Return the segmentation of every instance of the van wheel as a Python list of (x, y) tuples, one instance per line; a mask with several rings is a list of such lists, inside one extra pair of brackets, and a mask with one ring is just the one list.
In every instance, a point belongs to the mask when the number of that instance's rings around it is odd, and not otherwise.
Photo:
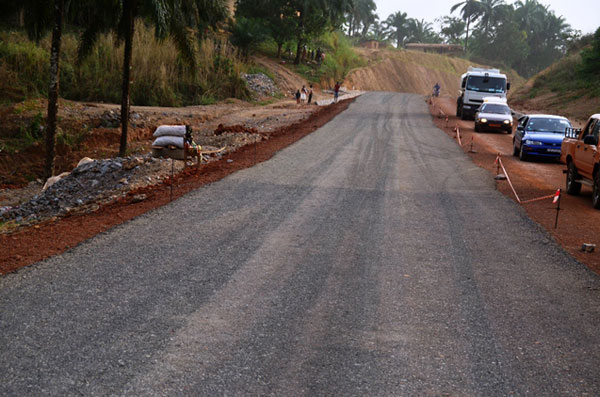
[(597, 171), (597, 172), (594, 178), (593, 188), (592, 199), (592, 204), (595, 209), (600, 209), (600, 171)]
[[(573, 162), (570, 162), (568, 168), (566, 179), (566, 189), (568, 194), (573, 195), (578, 195), (581, 190), (581, 183), (577, 182), (576, 181), (578, 175), (577, 170)], [(598, 185), (595, 182), (594, 185)]]

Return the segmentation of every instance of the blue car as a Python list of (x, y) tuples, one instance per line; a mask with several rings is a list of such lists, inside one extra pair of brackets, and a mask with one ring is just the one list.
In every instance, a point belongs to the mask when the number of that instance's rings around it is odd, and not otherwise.
[(571, 122), (566, 118), (561, 116), (538, 114), (533, 115), (526, 115), (520, 118), (513, 138), (513, 155), (519, 156), (520, 160), (524, 161), (532, 157), (555, 159), (557, 160), (560, 158), (562, 142), (565, 136), (566, 128), (571, 128)]

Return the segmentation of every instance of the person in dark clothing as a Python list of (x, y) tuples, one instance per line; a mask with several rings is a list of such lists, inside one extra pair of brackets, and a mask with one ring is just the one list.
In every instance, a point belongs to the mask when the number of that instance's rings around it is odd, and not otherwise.
[(295, 93), (295, 97), (298, 105), (299, 103), (300, 105), (300, 101), (301, 95), (300, 90), (297, 90), (296, 95)]
[(309, 86), (308, 94), (308, 98), (307, 103), (310, 104), (311, 104), (312, 99), (313, 95), (313, 86), (311, 83)]

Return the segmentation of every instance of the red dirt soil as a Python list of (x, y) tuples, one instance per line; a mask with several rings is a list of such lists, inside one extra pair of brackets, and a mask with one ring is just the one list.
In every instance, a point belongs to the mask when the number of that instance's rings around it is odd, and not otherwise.
[[(555, 229), (556, 207), (551, 198), (522, 205), (530, 218), (545, 228), (564, 249), (593, 271), (600, 274), (600, 211), (593, 209), (591, 202), (591, 188), (583, 186), (581, 196), (572, 196), (565, 193), (565, 184), (564, 165), (555, 162), (541, 161), (531, 161), (523, 162), (512, 155), (513, 148), (512, 135), (500, 133), (475, 133), (473, 121), (463, 121), (455, 116), (456, 98), (441, 97), (434, 100), (430, 107), (436, 125), (450, 136), (456, 139), (455, 127), (458, 126), (464, 150), (476, 165), (489, 171), (492, 177), (498, 174), (495, 159), (499, 154), (514, 187), (521, 200), (524, 201), (553, 194), (560, 187), (563, 191), (560, 203), (561, 209), (557, 228)], [(497, 190), (517, 201), (507, 181), (496, 181)], [(581, 251), (582, 243), (591, 243), (599, 245), (595, 252), (587, 253)], [(468, 153), (472, 142), (476, 153)]]
[[(168, 182), (130, 192), (124, 199), (103, 207), (92, 213), (68, 216), (50, 221), (10, 234), (0, 235), (0, 274), (9, 273), (49, 257), (63, 252), (98, 234), (158, 207), (167, 204), (170, 200), (170, 186)], [(230, 155), (224, 156), (222, 160), (203, 164), (198, 168), (190, 167), (175, 176), (173, 187), (173, 200), (206, 184), (217, 181), (239, 170), (251, 167), (256, 164), (268, 160), (277, 152), (302, 138), (324, 125), (347, 108), (354, 99), (348, 99), (319, 109), (306, 120), (276, 130), (267, 134), (268, 138), (255, 145), (245, 146)], [(148, 199), (133, 204), (132, 197), (142, 193), (146, 194)]]

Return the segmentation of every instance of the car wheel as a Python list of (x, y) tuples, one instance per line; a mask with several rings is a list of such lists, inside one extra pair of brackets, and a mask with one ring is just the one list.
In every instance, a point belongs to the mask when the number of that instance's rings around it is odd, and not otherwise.
[(476, 122), (474, 125), (474, 130), (475, 132), (479, 132), (481, 131), (480, 128)]
[(528, 160), (528, 156), (524, 153), (524, 146), (522, 143), (519, 152), (519, 159), (522, 161), (526, 161)]
[(516, 145), (516, 141), (517, 140), (513, 139), (513, 156), (518, 156), (519, 154), (519, 150)]
[(595, 209), (600, 209), (600, 171), (597, 171), (595, 176), (594, 179), (593, 187), (592, 200), (592, 204)]
[(578, 175), (577, 170), (573, 162), (570, 162), (568, 168), (566, 179), (566, 189), (568, 194), (572, 195), (576, 195), (580, 193), (582, 184), (576, 181)]

